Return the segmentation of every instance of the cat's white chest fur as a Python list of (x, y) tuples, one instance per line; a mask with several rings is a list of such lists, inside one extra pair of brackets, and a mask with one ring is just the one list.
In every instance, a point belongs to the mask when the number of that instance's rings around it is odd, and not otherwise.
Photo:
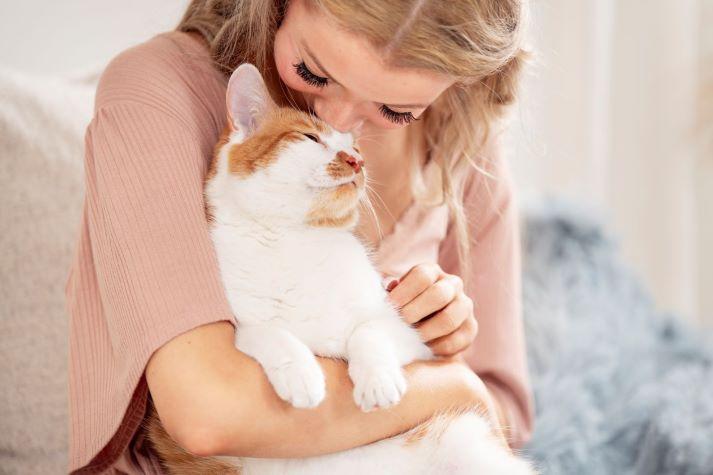
[(237, 322), (236, 347), (260, 362), (279, 397), (298, 407), (315, 407), (325, 398), (325, 377), (314, 355), (343, 358), (349, 361), (349, 373), (354, 385), (354, 401), (365, 410), (391, 406), (399, 401), (407, 388), (401, 367), (408, 362), (432, 357), (430, 350), (421, 340), (416, 330), (405, 323), (389, 301), (378, 273), (371, 263), (366, 250), (348, 230), (274, 224), (267, 218), (258, 221), (246, 216), (229, 224), (217, 219), (211, 231), (225, 288)]
[(229, 302), (239, 324), (267, 324), (285, 329), (302, 341), (316, 354), (333, 357), (347, 357), (346, 341), (356, 326), (367, 319), (377, 317), (373, 313), (388, 312), (384, 304), (385, 292), (380, 285), (380, 278), (361, 243), (348, 231), (336, 229), (293, 229), (289, 234), (272, 232), (253, 224), (238, 225), (216, 225), (213, 230), (213, 237)]

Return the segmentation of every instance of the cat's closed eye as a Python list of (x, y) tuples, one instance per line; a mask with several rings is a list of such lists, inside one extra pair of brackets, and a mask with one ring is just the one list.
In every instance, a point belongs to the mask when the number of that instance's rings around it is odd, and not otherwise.
[(317, 143), (321, 143), (321, 141), (317, 135), (316, 134), (308, 133), (302, 133), (303, 135), (307, 137), (311, 140)]

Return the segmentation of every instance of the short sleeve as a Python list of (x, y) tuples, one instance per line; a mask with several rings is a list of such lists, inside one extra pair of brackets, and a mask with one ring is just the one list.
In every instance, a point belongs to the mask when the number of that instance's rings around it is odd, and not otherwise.
[(203, 184), (209, 161), (195, 136), (185, 124), (171, 115), (142, 103), (125, 101), (112, 103), (97, 111), (86, 132), (85, 154), (87, 223), (103, 315), (111, 342), (119, 379), (111, 383), (121, 386), (118, 391), (131, 391), (152, 353), (173, 337), (202, 324), (223, 320), (232, 321), (232, 314), (223, 286), (204, 211)]
[[(463, 200), (471, 241), (471, 269), (465, 292), (474, 301), (474, 313), (478, 323), (478, 333), (473, 343), (464, 353), (466, 361), (500, 403), (507, 419), (506, 436), (511, 447), (519, 448), (531, 438), (534, 421), (534, 405), (527, 368), (522, 312), (521, 277), (521, 249), (518, 211), (514, 186), (508, 163), (497, 152), (497, 145), (491, 144), (486, 168), (492, 179), (473, 168), (466, 181)], [(445, 272), (461, 275), (457, 261), (457, 246), (454, 226), (450, 226), (440, 250), (439, 261)]]
[(65, 301), (69, 322), (69, 472), (102, 473), (121, 456), (135, 457), (129, 446), (144, 417), (149, 393), (144, 369), (153, 352), (175, 337), (204, 324), (222, 321), (234, 322), (231, 306), (226, 295), (205, 212), (204, 182), (225, 118), (225, 90), (227, 79), (214, 65), (210, 52), (200, 36), (171, 30), (125, 50), (112, 59), (101, 74), (96, 89), (93, 117), (86, 130), (84, 148), (85, 199), (75, 252), (65, 288)]

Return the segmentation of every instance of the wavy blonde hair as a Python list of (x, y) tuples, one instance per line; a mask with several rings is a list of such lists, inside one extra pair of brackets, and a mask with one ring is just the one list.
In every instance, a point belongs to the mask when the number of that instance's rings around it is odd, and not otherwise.
[[(425, 186), (420, 166), (411, 166), (411, 190), (415, 200), (430, 204), (447, 203), (457, 238), (461, 276), (468, 277), (470, 268), (470, 238), (463, 206), (463, 195), (466, 173), (471, 166), (490, 177), (484, 166), (487, 159), (482, 153), (491, 135), (493, 127), (504, 115), (504, 108), (514, 102), (521, 69), (528, 55), (523, 48), (523, 32), (526, 14), (525, 0), (306, 0), (309, 7), (331, 15), (346, 30), (363, 36), (380, 52), (390, 65), (436, 71), (456, 78), (456, 83), (444, 92), (423, 114), (425, 137), (431, 157), (438, 165), (441, 186)], [(254, 63), (262, 73), (275, 100), (285, 106), (289, 102), (274, 66), (273, 40), (287, 8), (287, 0), (192, 0), (177, 28), (183, 32), (199, 32), (208, 42), (215, 65), (228, 76), (242, 62)]]

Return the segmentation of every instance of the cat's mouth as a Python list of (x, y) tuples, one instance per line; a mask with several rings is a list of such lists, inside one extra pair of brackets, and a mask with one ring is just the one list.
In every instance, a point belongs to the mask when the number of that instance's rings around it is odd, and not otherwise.
[(332, 178), (318, 177), (314, 177), (308, 180), (308, 186), (313, 189), (321, 190), (334, 189), (343, 186), (348, 185), (357, 178), (354, 176), (346, 176), (336, 179)]
[(352, 188), (359, 190), (365, 186), (365, 170), (361, 169), (358, 173), (345, 173), (343, 172), (338, 175), (324, 176), (327, 174), (318, 173), (307, 179), (307, 184), (310, 188), (318, 190), (345, 190)]
[(357, 187), (357, 180), (356, 176), (350, 180), (345, 182), (341, 182), (335, 185), (335, 187), (346, 186), (350, 186)]
[(331, 188), (336, 189), (342, 187), (351, 187), (358, 188), (363, 180), (360, 175), (354, 175), (350, 177), (346, 177), (336, 180), (329, 184), (325, 184), (324, 186), (319, 186), (322, 188)]
[(336, 186), (352, 187), (357, 189), (362, 187), (365, 179), (363, 173), (355, 174), (355, 175), (343, 182)]

